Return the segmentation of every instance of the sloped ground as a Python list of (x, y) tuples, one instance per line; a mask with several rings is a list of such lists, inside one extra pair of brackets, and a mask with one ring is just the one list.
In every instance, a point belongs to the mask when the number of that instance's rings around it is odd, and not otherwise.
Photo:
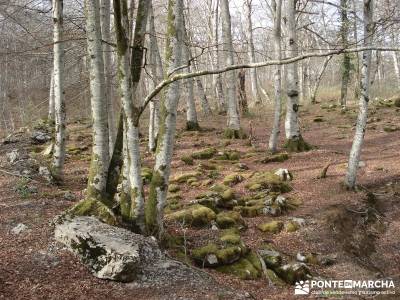
[[(312, 274), (327, 279), (356, 279), (393, 278), (398, 289), (400, 282), (400, 166), (399, 160), (400, 131), (396, 130), (400, 120), (400, 112), (393, 107), (373, 109), (367, 131), (359, 174), (359, 183), (364, 188), (357, 192), (346, 191), (342, 185), (354, 130), (355, 112), (351, 111), (341, 115), (339, 108), (304, 108), (301, 119), (304, 139), (316, 148), (306, 153), (291, 154), (289, 160), (264, 164), (259, 161), (266, 156), (263, 150), (270, 130), (269, 117), (254, 117), (242, 120), (244, 128), (248, 129), (250, 120), (254, 131), (253, 146), (249, 146), (247, 140), (226, 142), (222, 137), (225, 120), (222, 116), (200, 122), (208, 130), (198, 133), (186, 133), (180, 130), (173, 165), (173, 176), (193, 171), (200, 162), (204, 163), (209, 160), (195, 161), (193, 166), (187, 165), (179, 159), (195, 151), (213, 146), (219, 151), (231, 149), (241, 153), (240, 162), (246, 164), (250, 172), (288, 168), (295, 178), (290, 183), (294, 190), (285, 196), (302, 200), (302, 205), (277, 217), (263, 215), (245, 219), (248, 229), (241, 232), (241, 239), (254, 251), (267, 242), (289, 260), (295, 258), (297, 253), (316, 253), (321, 258), (332, 258), (333, 265), (309, 264)], [(7, 299), (218, 299), (225, 297), (216, 291), (215, 286), (206, 286), (202, 289), (193, 290), (190, 285), (155, 287), (139, 287), (134, 284), (123, 284), (96, 279), (75, 257), (63, 250), (53, 241), (53, 230), (49, 223), (54, 217), (83, 197), (90, 154), (90, 129), (86, 123), (81, 124), (76, 123), (70, 125), (69, 150), (64, 184), (58, 187), (47, 184), (40, 176), (29, 182), (9, 174), (15, 172), (7, 163), (5, 154), (16, 148), (31, 151), (39, 146), (31, 146), (28, 140), (21, 138), (17, 144), (0, 145), (0, 246), (0, 297)], [(244, 280), (209, 269), (205, 269), (221, 284), (249, 294), (253, 299), (295, 299), (293, 286), (271, 286), (265, 278), (254, 280)], [(308, 224), (295, 232), (263, 233), (257, 229), (257, 225), (273, 220), (287, 221), (289, 217), (302, 217)], [(185, 229), (187, 258), (176, 248), (166, 250), (173, 256), (190, 261), (190, 251), (197, 245), (199, 238), (210, 233), (209, 227)], [(179, 203), (187, 204), (199, 194), (208, 191), (210, 186), (205, 184), (206, 178), (202, 178), (199, 186), (193, 187), (185, 183), (178, 184), (182, 198)], [(221, 183), (225, 175), (237, 172), (235, 164), (216, 162), (219, 167), (210, 184)], [(232, 187), (237, 195), (242, 197), (248, 195), (245, 181)], [(182, 234), (183, 228), (178, 224), (171, 223), (167, 231), (172, 234)], [(19, 234), (13, 234), (12, 229), (19, 223), (25, 224), (28, 228)], [(322, 169), (328, 162), (332, 163), (327, 172), (327, 178), (318, 179)], [(152, 156), (145, 154), (144, 165), (151, 166)]]

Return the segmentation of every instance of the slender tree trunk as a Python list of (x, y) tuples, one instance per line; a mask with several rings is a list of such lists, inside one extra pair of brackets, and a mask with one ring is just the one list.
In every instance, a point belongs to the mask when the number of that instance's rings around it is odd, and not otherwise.
[(248, 114), (248, 106), (246, 90), (246, 71), (243, 69), (238, 72), (238, 79), (239, 87), (238, 91), (239, 101), (239, 106), (242, 114)]
[(149, 6), (148, 0), (140, 0), (138, 4), (138, 9), (135, 30), (133, 40), (133, 49), (131, 54), (129, 50), (129, 42), (128, 4), (127, 0), (114, 0), (115, 27), (117, 38), (118, 65), (120, 96), (124, 111), (126, 131), (126, 145), (130, 192), (131, 207), (129, 216), (133, 226), (137, 228), (139, 231), (144, 232), (144, 197), (143, 184), (141, 176), (141, 164), (139, 134), (139, 107), (141, 104), (136, 96), (136, 92), (140, 81), (143, 56), (145, 35)]
[[(159, 48), (157, 41), (154, 22), (154, 10), (151, 2), (150, 4), (149, 19), (149, 50), (150, 70), (152, 77), (149, 81), (150, 90), (154, 89), (157, 84), (163, 79), (164, 73)], [(158, 131), (159, 127), (159, 105), (160, 99), (158, 97), (151, 101), (149, 109), (150, 113), (149, 126), (149, 144), (148, 144), (150, 152), (155, 152), (156, 148)], [(164, 95), (163, 90), (161, 93), (161, 97)]]
[[(228, 111), (228, 118), (227, 123), (228, 127), (226, 131), (226, 137), (231, 138), (241, 138), (242, 133), (241, 133), (239, 113), (238, 112), (237, 102), (236, 79), (235, 71), (230, 71), (226, 73), (226, 91)], [(221, 0), (222, 29), (223, 52), (225, 59), (225, 66), (234, 65), (234, 52), (232, 40), (231, 21), (231, 17), (229, 7), (229, 0)]]
[[(252, 0), (246, 0), (244, 5), (247, 22), (246, 27), (246, 33), (248, 45), (248, 54), (250, 63), (254, 63), (256, 62), (254, 42), (253, 39), (253, 34), (252, 17), (251, 19), (252, 11)], [(259, 86), (257, 72), (257, 68), (251, 68), (250, 71), (250, 75), (252, 95), (253, 101), (255, 105), (261, 104), (261, 98), (259, 90)]]
[(99, 200), (108, 206), (111, 206), (111, 200), (107, 198), (106, 191), (109, 161), (110, 157), (109, 152), (109, 133), (108, 124), (107, 101), (105, 95), (105, 83), (102, 41), (100, 22), (100, 13), (99, 0), (85, 0), (86, 12), (86, 29), (88, 49), (90, 62), (89, 66), (90, 80), (91, 105), (93, 122), (93, 143), (92, 158), (89, 173), (87, 193), (87, 198)]
[[(287, 66), (287, 94), (288, 98), (287, 101), (285, 125), (286, 139), (287, 140), (285, 146), (289, 151), (302, 151), (309, 150), (309, 147), (303, 139), (301, 135), (298, 118), (299, 102), (299, 88), (298, 67), (298, 63), (296, 62)], [(286, 5), (287, 13), (286, 11), (288, 33), (287, 42), (287, 48), (291, 56), (294, 57), (298, 55), (298, 47), (296, 27), (296, 15), (295, 13), (297, 0), (287, 0)]]
[(212, 115), (212, 111), (209, 104), (201, 79), (198, 76), (196, 79), (197, 88), (199, 95), (201, 103), (202, 111), (204, 116), (210, 116)]
[[(280, 65), (275, 66), (274, 83), (274, 88), (275, 92), (274, 99), (274, 118), (272, 130), (271, 135), (269, 141), (269, 150), (273, 153), (277, 151), (278, 140), (280, 132), (281, 107), (282, 97), (282, 66)], [(274, 43), (275, 59), (280, 60), (282, 57), (281, 50), (281, 22), (282, 4), (282, 0), (272, 0), (272, 7), (275, 15), (274, 20)]]
[(65, 131), (66, 127), (65, 120), (64, 85), (64, 45), (61, 41), (63, 40), (63, 0), (53, 0), (53, 6), (54, 36), (53, 38), (54, 42), (54, 68), (53, 72), (54, 78), (54, 95), (55, 117), (55, 139), (53, 153), (52, 175), (57, 179), (58, 179), (62, 176), (65, 157)]
[[(347, 105), (347, 93), (350, 76), (351, 59), (349, 53), (344, 53), (342, 62), (341, 67), (342, 75), (341, 90), (340, 105), (344, 107)], [(342, 47), (344, 48), (348, 47), (349, 22), (348, 15), (347, 17), (348, 0), (341, 0), (340, 3), (341, 9), (340, 7), (341, 21), (341, 28), (340, 30)]]
[[(360, 93), (360, 83), (361, 79), (360, 70), (360, 53), (356, 52), (358, 53), (355, 53), (356, 57), (356, 61), (354, 69), (355, 69), (354, 92), (354, 99), (359, 99)], [(353, 33), (354, 39), (357, 44), (358, 42), (358, 25), (357, 18), (354, 18)], [(357, 10), (357, 0), (352, 0), (352, 7), (354, 12), (358, 11)]]
[[(345, 181), (346, 184), (349, 189), (354, 189), (356, 182), (357, 171), (366, 128), (366, 124), (368, 115), (369, 91), (370, 78), (371, 50), (363, 51), (362, 61), (361, 80), (360, 84), (361, 88), (361, 96), (359, 100), (359, 110), (355, 134), (349, 158), (348, 168)], [(373, 37), (372, 36), (374, 31), (373, 12), (374, 0), (364, 0), (364, 44), (365, 47), (371, 46)]]
[(325, 58), (323, 64), (320, 69), (315, 80), (315, 82), (314, 86), (311, 91), (311, 103), (314, 104), (316, 103), (316, 99), (319, 87), (324, 73), (327, 67), (329, 62), (332, 58), (332, 56), (329, 56)]
[[(155, 235), (161, 237), (163, 234), (163, 217), (168, 189), (168, 187), (176, 128), (176, 115), (178, 103), (180, 96), (180, 82), (173, 82), (167, 89), (165, 98), (160, 102), (160, 131), (157, 145), (156, 158), (149, 194), (149, 198), (146, 204), (145, 216), (147, 233), (150, 235)], [(166, 67), (169, 73), (183, 64), (182, 50), (184, 46), (183, 39), (184, 39), (183, 0), (168, 0), (168, 7), (167, 35), (166, 48)]]
[(51, 77), (49, 93), (49, 109), (48, 118), (49, 124), (54, 124), (55, 120), (55, 107), (54, 82), (54, 66), (53, 69), (51, 72)]
[[(104, 66), (105, 82), (105, 92), (107, 103), (108, 116), (109, 136), (109, 151), (111, 155), (112, 153), (116, 136), (116, 131), (115, 110), (113, 101), (112, 96), (112, 62), (111, 58), (112, 52), (111, 46), (107, 43), (103, 43)], [(100, 10), (101, 16), (101, 26), (102, 38), (107, 42), (111, 42), (110, 18), (111, 14), (111, 7), (110, 0), (101, 0), (101, 6)]]

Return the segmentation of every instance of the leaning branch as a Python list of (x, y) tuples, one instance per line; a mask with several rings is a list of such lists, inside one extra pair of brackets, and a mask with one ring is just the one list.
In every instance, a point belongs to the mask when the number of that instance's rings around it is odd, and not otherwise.
[(332, 50), (322, 53), (306, 53), (295, 57), (278, 60), (271, 60), (257, 63), (239, 64), (228, 66), (220, 69), (212, 70), (206, 70), (189, 73), (182, 73), (171, 76), (167, 78), (158, 84), (146, 97), (139, 111), (139, 117), (144, 111), (147, 106), (152, 100), (155, 97), (160, 93), (163, 88), (177, 81), (201, 76), (219, 74), (239, 69), (245, 69), (265, 67), (269, 66), (278, 65), (284, 65), (289, 64), (303, 60), (308, 58), (319, 57), (324, 57), (333, 55), (337, 55), (345, 53), (350, 53), (366, 51), (370, 50), (385, 51), (400, 51), (400, 47), (388, 47), (372, 46), (370, 47), (364, 47), (341, 49)]

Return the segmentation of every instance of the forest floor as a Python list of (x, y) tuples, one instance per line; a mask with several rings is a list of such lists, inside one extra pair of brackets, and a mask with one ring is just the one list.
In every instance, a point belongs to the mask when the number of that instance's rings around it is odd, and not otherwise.
[[(217, 116), (199, 120), (204, 130), (200, 132), (184, 132), (184, 114), (179, 115), (177, 141), (172, 168), (172, 177), (195, 170), (197, 165), (206, 161), (196, 161), (192, 167), (181, 161), (181, 157), (207, 147), (216, 147), (218, 151), (227, 150), (239, 151), (241, 155), (240, 162), (248, 166), (247, 172), (287, 168), (294, 176), (290, 184), (294, 189), (284, 196), (300, 199), (302, 203), (298, 208), (276, 217), (264, 215), (245, 219), (248, 228), (241, 233), (241, 238), (250, 249), (258, 249), (263, 243), (269, 243), (288, 260), (295, 258), (297, 253), (314, 253), (321, 258), (330, 258), (331, 264), (308, 264), (312, 274), (318, 278), (333, 279), (373, 280), (379, 278), (392, 278), (396, 286), (396, 295), (382, 295), (373, 299), (400, 299), (400, 285), (400, 108), (372, 106), (358, 176), (358, 183), (363, 187), (356, 192), (347, 190), (342, 186), (353, 135), (356, 112), (354, 108), (343, 114), (339, 108), (316, 105), (312, 107), (305, 107), (300, 114), (304, 139), (314, 147), (311, 151), (291, 154), (289, 159), (283, 162), (260, 163), (266, 155), (266, 142), (269, 135), (271, 123), (269, 119), (256, 116), (243, 118), (242, 125), (248, 133), (250, 120), (253, 130), (253, 145), (249, 146), (247, 140), (223, 140), (224, 116)], [(15, 149), (28, 153), (41, 151), (45, 146), (33, 146), (26, 137), (0, 147), (0, 299), (218, 299), (219, 295), (209, 290), (191, 290), (186, 287), (140, 288), (133, 285), (106, 281), (95, 278), (79, 260), (56, 243), (51, 222), (54, 217), (84, 197), (90, 154), (90, 127), (87, 122), (74, 122), (69, 125), (68, 154), (66, 162), (64, 184), (57, 186), (51, 185), (38, 176), (27, 182), (22, 178), (8, 174), (16, 172), (7, 162), (6, 154)], [(292, 285), (270, 285), (266, 279), (244, 280), (206, 268), (207, 272), (219, 283), (241, 292), (246, 292), (254, 299), (297, 299)], [(237, 172), (237, 163), (221, 162), (211, 182), (204, 179), (199, 187), (192, 187), (185, 183), (179, 184), (182, 202), (188, 203), (199, 194), (209, 190), (209, 184), (222, 182), (225, 175)], [(272, 220), (287, 221), (292, 216), (306, 219), (306, 225), (294, 232), (264, 233), (257, 229), (257, 225)], [(187, 251), (211, 230), (206, 228), (194, 229), (185, 230)], [(243, 196), (247, 193), (245, 181), (233, 186), (236, 195)], [(166, 227), (169, 233), (179, 233), (183, 229), (172, 224)], [(149, 153), (143, 155), (145, 165), (151, 167), (153, 158)], [(323, 179), (318, 178), (322, 170), (328, 163), (332, 163)], [(15, 233), (15, 228), (20, 222), (27, 227), (19, 233)], [(367, 299), (367, 296), (344, 296), (344, 299)], [(170, 255), (178, 257), (176, 249), (167, 249)], [(142, 144), (145, 152), (146, 140)]]

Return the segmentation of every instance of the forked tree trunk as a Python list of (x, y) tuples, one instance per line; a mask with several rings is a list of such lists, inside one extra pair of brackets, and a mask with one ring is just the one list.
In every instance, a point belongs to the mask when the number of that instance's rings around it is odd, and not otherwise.
[(102, 41), (100, 22), (100, 13), (99, 0), (85, 0), (86, 18), (86, 28), (88, 51), (90, 62), (89, 66), (90, 80), (90, 86), (91, 104), (93, 124), (93, 145), (92, 156), (89, 173), (87, 192), (87, 199), (96, 199), (110, 207), (111, 203), (106, 194), (106, 190), (109, 161), (109, 132), (108, 125), (107, 102), (105, 95), (105, 86), (104, 67)]
[[(230, 71), (226, 73), (226, 93), (228, 112), (227, 118), (227, 122), (228, 128), (226, 129), (225, 136), (228, 138), (241, 138), (242, 135), (240, 125), (240, 121), (237, 104), (237, 98), (236, 71)], [(221, 0), (222, 29), (223, 54), (225, 58), (225, 66), (234, 65), (234, 52), (232, 40), (231, 21), (231, 17), (229, 7), (229, 0)]]
[(149, 8), (149, 2), (146, 0), (139, 0), (132, 53), (130, 57), (129, 45), (128, 4), (127, 0), (114, 0), (115, 27), (117, 38), (119, 85), (121, 100), (123, 106), (125, 119), (127, 162), (126, 160), (130, 187), (130, 199), (131, 203), (129, 219), (132, 223), (139, 231), (144, 232), (144, 197), (143, 184), (141, 176), (141, 163), (139, 133), (139, 108), (141, 104), (136, 96), (136, 92), (140, 81), (146, 27)]
[(105, 92), (107, 104), (108, 117), (109, 135), (109, 151), (111, 155), (114, 147), (116, 135), (116, 130), (115, 109), (112, 97), (112, 61), (111, 57), (112, 53), (112, 47), (107, 43), (111, 42), (110, 18), (111, 16), (111, 7), (110, 0), (101, 0), (101, 6), (100, 10), (101, 14), (101, 27), (102, 37), (105, 42), (103, 45), (104, 64), (105, 84)]
[[(304, 151), (309, 149), (308, 144), (303, 139), (301, 135), (298, 118), (299, 102), (299, 89), (298, 64), (299, 63), (295, 62), (287, 66), (287, 95), (288, 97), (287, 101), (285, 125), (286, 139), (285, 147), (290, 151)], [(286, 12), (288, 33), (287, 40), (287, 48), (291, 56), (294, 57), (298, 55), (298, 47), (296, 27), (296, 15), (295, 13), (297, 0), (287, 0), (286, 5)]]
[[(151, 181), (148, 201), (146, 203), (146, 208), (145, 215), (147, 234), (161, 237), (163, 234), (163, 217), (168, 189), (176, 127), (176, 115), (178, 103), (180, 95), (180, 82), (175, 82), (167, 87), (165, 97), (160, 104), (160, 128), (156, 154), (156, 160)], [(184, 45), (183, 41), (184, 37), (183, 0), (168, 0), (168, 7), (167, 33), (166, 48), (166, 56), (165, 60), (168, 73), (177, 68), (183, 65), (182, 52)]]
[[(274, 117), (272, 130), (271, 135), (269, 141), (269, 150), (273, 153), (277, 151), (278, 140), (280, 131), (281, 108), (282, 96), (282, 66), (280, 65), (275, 66), (274, 83), (274, 89), (275, 93), (274, 98)], [(281, 58), (281, 22), (282, 4), (282, 0), (272, 0), (272, 7), (275, 16), (274, 21), (274, 43), (275, 59), (280, 60)]]
[(55, 138), (53, 152), (52, 174), (57, 180), (62, 176), (65, 157), (65, 128), (66, 130), (65, 117), (64, 88), (64, 45), (61, 41), (63, 40), (63, 0), (53, 0), (53, 8), (54, 34), (53, 38), (54, 44), (54, 68), (53, 72), (54, 78), (54, 96), (55, 118)]
[[(253, 32), (252, 19), (251, 14), (252, 16), (252, 0), (245, 0), (245, 11), (247, 23), (246, 24), (246, 33), (248, 45), (248, 54), (250, 63), (255, 63), (256, 61), (255, 52), (255, 48), (253, 38)], [(257, 73), (257, 68), (250, 68), (250, 75), (252, 95), (253, 101), (255, 105), (261, 104), (261, 98), (259, 90), (259, 85)]]
[[(371, 54), (371, 50), (363, 51), (362, 61), (361, 80), (360, 84), (361, 88), (361, 96), (359, 100), (359, 110), (355, 134), (349, 158), (348, 168), (346, 176), (345, 183), (349, 189), (354, 189), (356, 183), (357, 171), (362, 147), (365, 133), (368, 114), (369, 93)], [(365, 47), (371, 46), (372, 42), (374, 28), (373, 17), (373, 12), (374, 0), (364, 0), (364, 15), (363, 19), (364, 27), (364, 41), (363, 43)]]

